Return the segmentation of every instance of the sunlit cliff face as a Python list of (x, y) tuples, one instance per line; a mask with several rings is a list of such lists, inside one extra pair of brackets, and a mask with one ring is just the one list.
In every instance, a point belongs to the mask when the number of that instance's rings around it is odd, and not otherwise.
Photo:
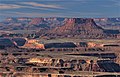
[(103, 44), (99, 44), (91, 42), (88, 42), (88, 47), (103, 47), (105, 45)]
[(90, 60), (86, 60), (87, 63), (90, 64)]
[(38, 40), (28, 40), (26, 44), (23, 46), (27, 48), (32, 48), (41, 49), (45, 49), (44, 44), (40, 44), (36, 41)]
[(37, 40), (28, 40), (28, 43), (33, 43), (37, 42)]
[(52, 59), (44, 58), (31, 58), (31, 60), (30, 58), (28, 62), (31, 63), (52, 63)]
[(89, 42), (88, 41), (88, 46), (91, 47), (95, 47), (97, 45), (95, 43)]

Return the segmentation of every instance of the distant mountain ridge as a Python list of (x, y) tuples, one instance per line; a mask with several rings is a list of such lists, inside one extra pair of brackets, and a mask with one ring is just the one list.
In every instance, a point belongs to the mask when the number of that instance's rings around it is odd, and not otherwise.
[[(43, 27), (48, 28), (55, 28), (53, 27), (64, 25), (66, 20), (69, 19), (73, 19), (71, 18), (65, 18), (53, 17), (47, 18), (37, 17), (33, 18), (29, 17), (19, 17), (15, 18), (9, 17), (10, 18), (6, 18), (4, 21), (0, 22), (0, 30), (16, 30), (31, 29), (36, 29), (34, 30), (41, 28), (45, 28)], [(105, 28), (110, 28), (119, 29), (120, 25), (120, 17), (116, 18), (93, 18), (93, 19), (98, 26)]]
[(59, 26), (64, 23), (62, 21), (65, 19), (63, 18), (43, 18), (39, 17), (33, 18), (25, 17), (11, 18), (13, 17), (9, 18), (8, 18), (1, 22), (0, 23), (0, 30), (26, 30), (27, 29), (32, 30), (36, 30), (40, 28), (51, 28), (57, 26)]
[(113, 29), (107, 29), (107, 30), (103, 27), (115, 26), (120, 27), (120, 18), (61, 18), (57, 17), (45, 18), (37, 17), (33, 18), (25, 17), (20, 17), (16, 18), (8, 18), (2, 22), (0, 24), (0, 30), (12, 30), (10, 31), (15, 30), (36, 30), (39, 35), (41, 36), (41, 35), (45, 36), (54, 37), (75, 37), (80, 38), (78, 37), (85, 38), (103, 38), (108, 36), (117, 35), (115, 34), (120, 34), (120, 31), (116, 30), (117, 29), (111, 30)]
[(120, 30), (120, 17), (115, 17), (117, 18), (96, 18), (93, 20), (97, 23), (96, 24), (106, 29), (112, 29), (116, 30), (114, 29)]

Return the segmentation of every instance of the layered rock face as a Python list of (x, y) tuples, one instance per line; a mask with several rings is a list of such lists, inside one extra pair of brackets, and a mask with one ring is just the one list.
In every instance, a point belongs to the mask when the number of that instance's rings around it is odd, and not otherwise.
[(101, 27), (97, 26), (93, 19), (87, 18), (83, 19), (85, 18), (69, 18), (65, 19), (65, 24), (64, 25), (60, 27), (57, 27), (49, 32), (52, 34), (65, 35), (84, 35), (82, 36), (87, 35), (93, 35), (91, 36), (96, 35), (104, 34), (103, 33), (103, 29)]

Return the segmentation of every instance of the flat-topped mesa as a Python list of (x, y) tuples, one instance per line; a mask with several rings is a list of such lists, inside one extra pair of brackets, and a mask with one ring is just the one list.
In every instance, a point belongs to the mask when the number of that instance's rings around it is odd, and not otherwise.
[(95, 23), (94, 19), (88, 18), (90, 19), (81, 19), (82, 23), (82, 25), (83, 23), (86, 28), (84, 29), (89, 29), (87, 28), (92, 29), (98, 29), (96, 30), (100, 29), (98, 30), (103, 30), (103, 28), (99, 26)]
[(93, 19), (89, 18), (67, 18), (64, 20), (65, 24), (63, 26), (57, 27), (51, 31), (52, 33), (64, 35), (65, 34), (74, 34), (72, 35), (77, 34), (97, 34), (95, 33), (102, 34), (103, 33), (103, 29), (97, 25), (96, 24)]
[(94, 21), (94, 25), (95, 24), (94, 20), (90, 18), (65, 18), (66, 23), (71, 23), (82, 24), (89, 23), (93, 23)]
[[(77, 26), (75, 27), (86, 27), (84, 28), (88, 30), (89, 29), (96, 29), (94, 28), (98, 29), (102, 29), (103, 30), (102, 28), (97, 25), (96, 24), (92, 18), (66, 18), (65, 21), (65, 25), (71, 27), (69, 26), (73, 27)], [(63, 26), (64, 26), (64, 25), (63, 24)]]
[(79, 24), (92, 23), (94, 22), (93, 19), (89, 18), (74, 18), (75, 22), (75, 23)]

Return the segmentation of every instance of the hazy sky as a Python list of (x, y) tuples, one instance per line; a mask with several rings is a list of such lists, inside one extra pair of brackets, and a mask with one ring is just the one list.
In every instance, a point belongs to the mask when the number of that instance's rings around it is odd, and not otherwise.
[(93, 17), (91, 18), (96, 17), (120, 17), (120, 0), (0, 0), (0, 20), (6, 17), (86, 17), (88, 18)]

